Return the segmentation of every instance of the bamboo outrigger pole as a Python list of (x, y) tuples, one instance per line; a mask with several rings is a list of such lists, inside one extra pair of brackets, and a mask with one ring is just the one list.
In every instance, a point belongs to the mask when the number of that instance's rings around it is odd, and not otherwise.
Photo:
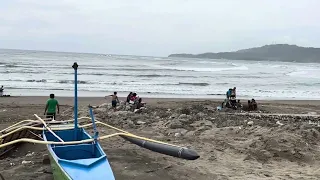
[[(152, 142), (162, 144), (179, 147), (180, 146), (176, 145), (152, 139), (135, 135), (126, 131), (122, 130), (110, 125), (99, 121), (95, 121), (97, 125), (101, 125), (118, 131), (122, 133), (119, 134), (115, 133), (118, 135), (126, 136), (136, 138), (138, 139)], [(18, 131), (20, 131), (24, 129), (36, 130), (40, 130), (41, 131), (46, 129), (43, 127), (36, 127), (28, 126), (24, 126), (1, 136), (0, 135), (0, 139), (5, 137)], [(51, 128), (51, 130), (68, 130), (75, 129), (72, 127), (67, 127), (63, 128)], [(79, 126), (81, 128), (87, 128), (92, 126), (92, 123), (88, 123), (90, 124), (87, 124)], [(3, 145), (0, 145), (0, 148), (6, 146), (5, 144), (1, 144)], [(23, 142), (31, 142), (29, 141), (24, 141), (28, 138), (23, 138), (24, 140)], [(101, 140), (101, 138), (97, 138), (97, 140)], [(14, 143), (20, 142), (22, 141), (14, 141), (16, 142)], [(13, 143), (9, 143), (11, 144), (15, 144)], [(104, 139), (103, 137), (102, 139)], [(63, 141), (62, 143), (64, 143)]]
[(138, 136), (132, 134), (122, 133), (121, 132), (98, 137), (97, 138), (97, 139), (92, 138), (83, 140), (69, 141), (65, 142), (45, 141), (37, 140), (26, 138), (19, 139), (8, 142), (4, 144), (0, 144), (0, 148), (14, 144), (22, 142), (27, 142), (31, 143), (44, 144), (65, 145), (78, 144), (93, 142), (111, 138), (112, 137), (119, 136), (130, 142), (139, 146), (150, 150), (156, 152), (168, 155), (185, 159), (190, 160), (194, 160), (199, 158), (200, 156), (194, 151), (187, 148), (182, 147), (174, 145), (174, 147), (170, 144)]
[(19, 125), (25, 122), (39, 122), (35, 120), (23, 120), (6, 128), (0, 131), (1, 134), (2, 132), (2, 134), (6, 132), (13, 130), (11, 129), (16, 129), (18, 126)]
[(92, 107), (93, 106), (89, 105), (89, 109), (92, 122), (94, 132), (94, 136), (95, 142), (97, 140), (99, 133), (97, 130), (95, 121), (93, 113)]
[(62, 142), (64, 142), (59, 136), (52, 131), (50, 127), (48, 127), (45, 121), (40, 118), (37, 114), (34, 114), (39, 121), (41, 121), (44, 126), (45, 130), (46, 129), (54, 136), (59, 140)]
[[(48, 144), (63, 145), (78, 144), (92, 142), (96, 140), (93, 138), (88, 139), (84, 140), (76, 141), (71, 141), (63, 142), (65, 141), (60, 142), (46, 141), (37, 140), (26, 138), (22, 138), (20, 139), (14, 140), (7, 143), (1, 144), (0, 143), (0, 148), (10, 145), (15, 144), (21, 142), (25, 142), (41, 144)], [(133, 134), (125, 133), (119, 132), (121, 133), (115, 133), (107, 135), (102, 136), (97, 138), (98, 142), (100, 140), (102, 140), (116, 136), (120, 136), (136, 138), (142, 140), (151, 142), (161, 144), (167, 145), (175, 147), (180, 147), (180, 146), (167, 143), (160, 141), (139, 136)], [(70, 129), (68, 128), (62, 128), (59, 130)], [(90, 126), (92, 125), (91, 123)]]

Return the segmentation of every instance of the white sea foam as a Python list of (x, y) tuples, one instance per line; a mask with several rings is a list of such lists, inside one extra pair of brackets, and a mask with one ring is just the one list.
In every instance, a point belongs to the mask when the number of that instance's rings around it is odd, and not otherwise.
[(42, 92), (56, 91), (68, 93), (73, 90), (73, 70), (71, 66), (75, 60), (79, 65), (79, 90), (83, 92), (87, 92), (86, 95), (94, 94), (107, 93), (115, 91), (124, 92), (134, 91), (148, 95), (170, 95), (170, 97), (179, 96), (199, 96), (204, 97), (214, 95), (218, 95), (223, 96), (228, 88), (236, 86), (239, 96), (271, 99), (274, 98), (303, 98), (320, 99), (320, 64), (312, 64), (281, 62), (243, 61), (218, 60), (204, 59), (186, 59), (176, 58), (127, 56), (87, 54), (28, 51), (18, 51), (20, 52), (0, 50), (0, 84), (4, 85), (7, 93), (14, 92), (23, 95), (33, 92), (37, 93)]

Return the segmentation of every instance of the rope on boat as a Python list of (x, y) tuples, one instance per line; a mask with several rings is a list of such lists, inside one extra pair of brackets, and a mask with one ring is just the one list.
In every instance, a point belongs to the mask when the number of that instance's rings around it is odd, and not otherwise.
[(115, 127), (105, 123), (98, 121), (95, 122), (98, 124), (100, 124), (110, 128), (118, 131), (123, 133), (130, 134), (132, 134), (126, 131)]
[(34, 114), (35, 117), (40, 121), (41, 121), (45, 128), (54, 136), (62, 142), (65, 142), (63, 140), (50, 129), (51, 128), (47, 126), (46, 122), (42, 119), (36, 114)]

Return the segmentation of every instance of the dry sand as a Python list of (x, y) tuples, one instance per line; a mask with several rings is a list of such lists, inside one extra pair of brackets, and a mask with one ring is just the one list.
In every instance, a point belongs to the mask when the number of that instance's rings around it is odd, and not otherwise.
[[(319, 122), (320, 106), (320, 101), (259, 101), (259, 111), (254, 114), (234, 114), (239, 111), (216, 111), (216, 106), (221, 103), (215, 100), (197, 101), (190, 99), (144, 99), (148, 104), (147, 108), (140, 113), (134, 113), (122, 110), (115, 112), (109, 110), (110, 105), (94, 109), (96, 117), (100, 120), (124, 129), (135, 134), (184, 146), (190, 147), (198, 152), (201, 156), (198, 160), (188, 161), (158, 154), (129, 143), (119, 138), (109, 139), (101, 142), (115, 174), (117, 180), (180, 180), (251, 179), (255, 180), (264, 179), (320, 179), (319, 163), (320, 155), (319, 146), (320, 135), (318, 126), (309, 122)], [(51, 166), (42, 163), (42, 155), (47, 153), (44, 145), (24, 144), (16, 149), (5, 158), (0, 159), (0, 171), (6, 180), (52, 179)], [(8, 97), (0, 99), (0, 130), (17, 121), (30, 118), (34, 119), (33, 114), (43, 114), (46, 97)], [(80, 116), (88, 116), (87, 104), (99, 105), (107, 101), (102, 98), (79, 98)], [(73, 98), (59, 98), (62, 113), (57, 118), (64, 119), (71, 119)], [(308, 114), (311, 116), (278, 116), (279, 113), (288, 114)], [(101, 135), (113, 133), (111, 130), (99, 128)], [(25, 165), (21, 164), (24, 159), (33, 163)]]

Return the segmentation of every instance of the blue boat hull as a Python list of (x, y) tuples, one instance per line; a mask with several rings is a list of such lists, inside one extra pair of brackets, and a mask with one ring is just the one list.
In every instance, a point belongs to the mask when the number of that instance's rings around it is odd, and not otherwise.
[[(57, 180), (65, 179), (76, 180), (96, 180), (100, 179), (109, 180), (115, 180), (114, 176), (106, 155), (98, 142), (96, 143), (88, 143), (73, 145), (47, 145), (48, 150), (50, 154), (51, 166), (52, 166), (54, 178)], [(77, 137), (75, 137), (74, 130), (66, 130), (54, 131), (58, 136), (66, 142), (69, 141), (75, 141), (89, 139), (92, 137), (82, 128), (78, 128)], [(59, 140), (55, 137), (48, 131), (44, 131), (43, 134), (44, 140), (49, 141), (54, 141), (59, 142)]]

